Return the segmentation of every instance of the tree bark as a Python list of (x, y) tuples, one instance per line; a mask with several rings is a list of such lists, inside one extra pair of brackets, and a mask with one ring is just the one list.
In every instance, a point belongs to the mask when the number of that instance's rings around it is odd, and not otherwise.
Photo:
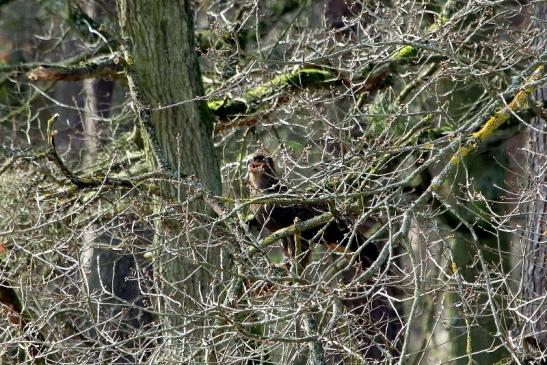
[[(546, 268), (547, 262), (547, 170), (546, 166), (547, 160), (547, 121), (538, 116), (531, 120), (528, 161), (530, 174), (529, 178), (530, 184), (531, 201), (528, 207), (527, 235), (524, 242), (523, 275), (523, 285), (522, 298), (525, 304), (523, 312), (526, 319), (524, 339), (529, 342), (536, 342), (543, 351), (547, 350), (547, 272)], [(535, 6), (534, 12), (538, 29), (543, 36), (538, 36), (539, 43), (538, 48), (540, 55), (546, 47), (545, 34), (545, 22), (547, 18), (547, 4), (539, 2)], [(539, 88), (534, 92), (533, 99), (536, 103), (542, 103), (547, 100), (547, 87)]]
[[(138, 90), (142, 106), (150, 109), (153, 130), (141, 131), (157, 141), (162, 156), (148, 156), (151, 163), (157, 167), (166, 167), (182, 176), (196, 176), (211, 193), (218, 194), (222, 191), (219, 163), (215, 153), (212, 139), (213, 121), (212, 116), (204, 101), (197, 99), (204, 94), (193, 36), (193, 21), (189, 1), (169, 0), (118, 0), (118, 11), (122, 32), (130, 58), (133, 81)], [(191, 234), (191, 238), (177, 234), (187, 229), (193, 229), (187, 221), (185, 228), (177, 222), (173, 224), (163, 224), (160, 229), (170, 238), (162, 240), (155, 251), (159, 264), (155, 273), (160, 276), (164, 289), (162, 294), (170, 298), (163, 301), (161, 313), (166, 315), (162, 320), (166, 327), (167, 340), (177, 357), (178, 361), (201, 362), (211, 344), (204, 328), (211, 328), (214, 319), (202, 314), (209, 304), (218, 303), (217, 293), (223, 292), (217, 287), (227, 282), (226, 272), (221, 271), (221, 266), (230, 267), (226, 253), (220, 248), (207, 245), (208, 233), (204, 230), (199, 234)], [(204, 204), (190, 203), (185, 205), (189, 216), (196, 212), (209, 214)], [(168, 186), (167, 193), (181, 201), (185, 200), (184, 193)], [(208, 268), (204, 269), (205, 260)]]
[[(143, 103), (151, 108), (164, 108), (152, 112), (152, 121), (154, 125), (156, 137), (171, 168), (177, 171), (177, 166), (182, 165), (182, 174), (189, 175), (195, 174), (215, 194), (221, 193), (221, 185), (219, 164), (214, 151), (212, 139), (213, 119), (204, 101), (195, 99), (204, 93), (193, 37), (193, 23), (189, 1), (162, 0), (158, 1), (131, 1), (119, 0), (119, 14), (121, 26), (129, 42), (130, 53), (133, 58), (135, 72)], [(176, 144), (179, 137), (180, 143)]]

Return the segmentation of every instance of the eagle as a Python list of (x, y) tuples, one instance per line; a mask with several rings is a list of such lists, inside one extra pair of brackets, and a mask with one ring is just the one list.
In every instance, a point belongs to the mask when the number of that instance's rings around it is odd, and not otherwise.
[[(366, 240), (359, 232), (352, 227), (349, 219), (345, 217), (337, 217), (324, 225), (301, 232), (301, 247), (302, 257), (296, 258), (303, 268), (309, 263), (312, 244), (322, 244), (334, 251), (350, 254), (359, 251), (357, 258), (363, 268), (368, 267), (379, 256), (379, 251), (375, 244), (369, 243), (362, 247)], [(293, 225), (296, 220), (305, 221), (328, 211), (328, 205), (322, 204), (275, 203), (251, 204), (251, 210), (258, 225), (266, 228), (271, 232)], [(251, 197), (257, 197), (266, 195), (287, 193), (288, 188), (281, 183), (275, 167), (273, 158), (263, 151), (257, 151), (247, 159), (248, 185)], [(284, 254), (290, 259), (295, 259), (295, 236), (289, 236), (282, 239)]]
[[(354, 291), (350, 291), (342, 297), (342, 303), (355, 318), (350, 324), (351, 334), (358, 343), (358, 349), (366, 358), (385, 361), (387, 352), (393, 360), (400, 355), (402, 324), (399, 313), (402, 313), (398, 303), (392, 303), (384, 295), (377, 295), (383, 289), (393, 296), (400, 296), (396, 288), (390, 285), (383, 288), (379, 285), (366, 295), (367, 287), (353, 282), (355, 270), (352, 268), (342, 275), (343, 282), (352, 286)], [(282, 243), (285, 254), (289, 259), (296, 259), (303, 268), (309, 263), (311, 249), (313, 244), (322, 244), (335, 251), (353, 254), (359, 253), (357, 258), (364, 270), (368, 267), (379, 257), (379, 251), (375, 243), (366, 243), (366, 239), (351, 224), (351, 220), (346, 217), (336, 217), (324, 225), (300, 232), (302, 257), (295, 257), (296, 236), (283, 237)], [(271, 232), (293, 225), (296, 219), (303, 221), (313, 218), (328, 211), (328, 206), (324, 204), (278, 203), (279, 202), (251, 204), (251, 210), (258, 225), (266, 228)], [(248, 183), (251, 197), (288, 193), (288, 189), (280, 180), (276, 170), (273, 158), (263, 151), (257, 151), (247, 159)], [(293, 265), (290, 260), (286, 266), (289, 268)]]

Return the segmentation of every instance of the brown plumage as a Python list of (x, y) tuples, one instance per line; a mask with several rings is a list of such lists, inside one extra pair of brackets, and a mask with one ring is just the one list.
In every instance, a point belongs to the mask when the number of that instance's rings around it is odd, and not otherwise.
[[(308, 264), (311, 244), (315, 243), (324, 244), (331, 249), (341, 252), (351, 253), (357, 251), (365, 240), (358, 232), (354, 232), (347, 220), (343, 218), (339, 218), (328, 223), (326, 225), (307, 230), (301, 233), (303, 258), (299, 258), (300, 262), (304, 267)], [(304, 221), (328, 211), (326, 205), (316, 204), (312, 205), (292, 204), (252, 204), (251, 208), (257, 222), (262, 226), (273, 232), (294, 224), (295, 218)], [(251, 196), (256, 196), (286, 192), (287, 188), (280, 183), (273, 159), (264, 152), (259, 151), (250, 156), (247, 162), (249, 188)], [(368, 266), (378, 257), (378, 248), (371, 243), (360, 249), (359, 260), (364, 268)], [(282, 240), (284, 252), (289, 258), (293, 258), (295, 250), (295, 238), (291, 236)]]
[[(376, 293), (381, 290), (381, 286), (377, 286), (370, 294), (364, 294), (368, 285), (359, 285), (353, 286), (354, 292), (350, 292), (341, 300), (355, 319), (350, 325), (350, 332), (358, 344), (359, 351), (368, 359), (386, 361), (386, 352), (395, 360), (399, 354), (401, 342), (399, 334), (402, 328), (398, 309), (385, 297)], [(301, 232), (303, 257), (299, 257), (300, 264), (305, 267), (309, 260), (310, 246), (315, 243), (324, 244), (329, 248), (350, 253), (359, 250), (358, 258), (363, 268), (368, 267), (379, 255), (378, 249), (372, 242), (362, 247), (366, 239), (351, 228), (349, 221), (343, 217), (330, 222), (325, 225)], [(305, 205), (301, 204), (253, 204), (251, 208), (258, 224), (272, 232), (292, 225), (296, 217), (303, 221), (324, 213), (328, 207), (320, 204)], [(247, 160), (248, 182), (251, 196), (282, 193), (287, 192), (287, 188), (280, 183), (273, 159), (264, 152), (257, 152)], [(289, 258), (294, 258), (295, 246), (295, 239), (292, 235), (282, 240), (284, 251)], [(353, 283), (355, 270), (346, 270), (342, 276), (342, 281), (347, 284)], [(395, 288), (388, 287), (384, 288), (392, 295), (396, 296)]]

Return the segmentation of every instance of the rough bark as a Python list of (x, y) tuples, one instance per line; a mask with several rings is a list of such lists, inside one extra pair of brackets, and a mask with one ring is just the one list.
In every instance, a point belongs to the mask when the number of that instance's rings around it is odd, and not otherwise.
[[(168, 163), (175, 170), (181, 162), (182, 173), (186, 175), (196, 174), (211, 191), (219, 194), (221, 187), (219, 165), (213, 148), (212, 137), (213, 119), (204, 102), (195, 98), (204, 94), (197, 58), (194, 47), (192, 18), (188, 1), (179, 1), (167, 0), (150, 2), (146, 1), (130, 1), (118, 0), (120, 21), (128, 40), (135, 72), (143, 103), (153, 109), (158, 108), (163, 109), (152, 111), (152, 119), (157, 137)], [(180, 151), (177, 151), (177, 136), (181, 140)]]
[[(527, 319), (525, 326), (525, 341), (536, 342), (542, 350), (547, 350), (547, 269), (547, 173), (546, 169), (547, 157), (547, 132), (546, 121), (537, 115), (531, 122), (528, 159), (531, 201), (528, 207), (527, 235), (524, 242), (523, 283), (522, 297), (525, 303), (523, 313)], [(536, 19), (547, 21), (547, 3), (538, 3), (535, 7), (535, 13)], [(547, 86), (536, 90), (533, 95), (534, 102), (544, 102), (547, 98)], [(540, 53), (545, 50), (546, 42), (544, 37), (538, 37)], [(536, 24), (539, 28), (540, 32), (545, 33), (545, 24), (538, 20)]]
[[(217, 195), (221, 190), (221, 180), (218, 160), (215, 155), (212, 139), (213, 120), (205, 102), (197, 99), (204, 94), (193, 38), (193, 23), (189, 1), (164, 0), (158, 1), (136, 0), (118, 0), (118, 12), (123, 35), (130, 58), (133, 82), (139, 93), (140, 103), (151, 111), (152, 130), (144, 132), (157, 141), (162, 156), (148, 156), (155, 167), (168, 168), (182, 176), (196, 176), (208, 190)], [(227, 278), (214, 269), (228, 264), (225, 253), (219, 247), (206, 247), (207, 232), (202, 232), (203, 245), (180, 237), (159, 242), (157, 274), (161, 275), (167, 295), (174, 300), (164, 301), (162, 311), (168, 315), (163, 322), (180, 333), (186, 332), (189, 336), (169, 337), (180, 359), (189, 357), (196, 361), (204, 356), (207, 349), (204, 329), (210, 319), (199, 316), (198, 311), (207, 307), (208, 300), (214, 300), (214, 289)], [(186, 228), (175, 225), (163, 225), (161, 229), (166, 230), (169, 236), (176, 236), (176, 232)], [(207, 213), (205, 206), (191, 202), (188, 206), (188, 213), (198, 212)], [(184, 199), (184, 193), (169, 189), (174, 198)], [(205, 269), (201, 260), (206, 260), (209, 270)]]
[[(539, 131), (530, 130), (530, 147), (531, 153), (529, 157), (530, 181), (533, 196), (528, 208), (527, 238), (525, 236), (523, 263), (523, 282), (522, 299), (526, 303), (522, 312), (526, 318), (526, 337), (531, 336), (535, 338), (537, 342), (541, 344), (543, 349), (547, 349), (547, 305), (546, 301), (547, 286), (546, 271), (547, 257), (547, 240), (546, 236), (547, 228), (547, 201), (545, 197), (547, 193), (547, 172), (545, 168), (547, 152), (547, 139), (545, 123), (541, 118), (535, 118), (531, 125)], [(547, 89), (535, 93), (537, 97), (547, 98)]]

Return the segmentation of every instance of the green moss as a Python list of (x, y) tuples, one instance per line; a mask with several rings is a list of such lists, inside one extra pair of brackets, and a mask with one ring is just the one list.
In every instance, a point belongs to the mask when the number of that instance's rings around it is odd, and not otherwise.
[(221, 107), (225, 104), (225, 100), (213, 100), (208, 102), (208, 107), (213, 111), (215, 111)]
[(303, 68), (277, 76), (271, 80), (264, 83), (248, 91), (238, 98), (219, 100), (213, 100), (208, 102), (209, 109), (216, 115), (222, 118), (234, 114), (248, 112), (249, 107), (254, 104), (259, 104), (265, 97), (285, 89), (289, 89), (294, 87), (305, 88), (319, 83), (337, 81), (337, 77), (331, 72), (325, 70), (309, 68)]
[(270, 94), (278, 90), (286, 87), (295, 86), (303, 88), (311, 85), (333, 79), (333, 75), (328, 71), (317, 69), (305, 68), (303, 69), (297, 70), (287, 74), (280, 75), (269, 81), (249, 91), (243, 95), (243, 98), (251, 102)]
[(336, 78), (330, 71), (325, 70), (308, 68), (305, 68), (292, 73), (289, 77), (289, 81), (299, 86), (304, 87), (307, 85), (332, 80)]
[(394, 61), (401, 60), (414, 57), (416, 56), (418, 52), (416, 48), (412, 46), (408, 45), (401, 48), (395, 52), (392, 56), (392, 60)]
[(209, 101), (207, 105), (213, 114), (219, 117), (223, 118), (227, 116), (246, 112), (248, 108), (248, 104), (244, 100), (240, 99), (228, 99), (226, 100), (215, 100)]

